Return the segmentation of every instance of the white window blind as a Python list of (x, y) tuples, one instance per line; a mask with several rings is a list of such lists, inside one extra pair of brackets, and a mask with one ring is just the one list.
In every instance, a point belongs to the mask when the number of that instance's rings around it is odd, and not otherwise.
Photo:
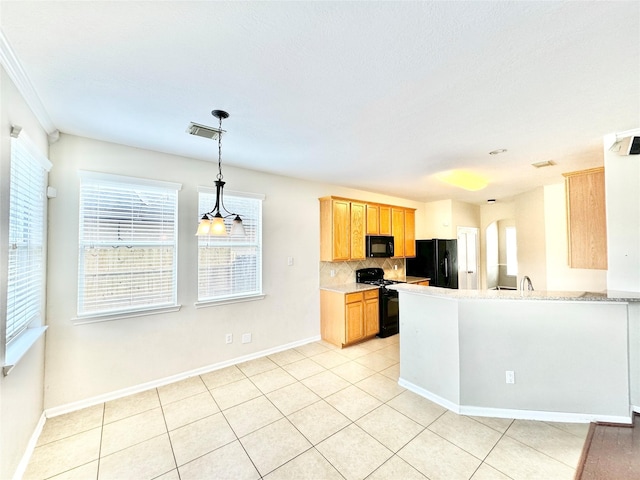
[(78, 306), (78, 316), (96, 316), (108, 314), (136, 312), (177, 305), (177, 208), (179, 184), (88, 172), (80, 172), (81, 180), (80, 196)]
[(9, 216), (9, 246), (7, 288), (6, 343), (8, 344), (34, 323), (42, 324), (45, 266), (44, 237), (46, 229), (45, 220), (47, 172), (51, 169), (51, 164), (24, 135), (19, 128), (14, 128), (12, 132), (11, 145), (11, 154)]
[[(241, 215), (246, 236), (237, 238), (230, 236), (198, 236), (198, 302), (229, 300), (262, 294), (262, 196), (229, 192), (224, 192), (225, 209)], [(210, 211), (215, 203), (215, 193), (206, 188), (199, 191), (199, 201), (198, 218), (205, 212)], [(228, 232), (234, 217), (224, 219)]]

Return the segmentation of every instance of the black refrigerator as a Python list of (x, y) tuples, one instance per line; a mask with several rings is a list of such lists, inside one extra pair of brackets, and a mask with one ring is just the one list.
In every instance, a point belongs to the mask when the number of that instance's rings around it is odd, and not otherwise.
[(406, 276), (425, 277), (430, 278), (430, 286), (458, 289), (458, 274), (457, 239), (430, 239), (428, 240), (416, 240), (416, 257), (406, 259)]

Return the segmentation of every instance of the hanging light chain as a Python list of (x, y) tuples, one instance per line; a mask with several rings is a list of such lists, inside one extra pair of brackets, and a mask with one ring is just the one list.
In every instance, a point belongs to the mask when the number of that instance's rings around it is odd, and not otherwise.
[(217, 180), (222, 180), (223, 176), (221, 170), (221, 148), (222, 126), (222, 116), (220, 116), (219, 119), (218, 143), (218, 154), (219, 152), (218, 161), (218, 167), (219, 171), (217, 175)]

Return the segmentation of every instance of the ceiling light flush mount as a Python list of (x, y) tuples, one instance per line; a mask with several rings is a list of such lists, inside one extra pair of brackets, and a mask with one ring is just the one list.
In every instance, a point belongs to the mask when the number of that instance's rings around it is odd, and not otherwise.
[(549, 161), (544, 161), (531, 164), (533, 167), (538, 168), (542, 168), (556, 165), (556, 163), (552, 160), (547, 160)]
[[(223, 197), (224, 182), (221, 167), (221, 154), (222, 120), (230, 117), (227, 112), (220, 110), (213, 110), (212, 115), (219, 119), (219, 127), (217, 130), (212, 128), (192, 123), (187, 131), (194, 135), (202, 136), (206, 138), (217, 138), (218, 142), (218, 172), (215, 183), (216, 189), (216, 199), (215, 204), (212, 210), (202, 215), (196, 234), (198, 236), (227, 236), (227, 230), (223, 219), (235, 216), (230, 233), (231, 236), (245, 236), (245, 231), (239, 214), (229, 212), (224, 206)], [(203, 128), (212, 133), (203, 134)], [(192, 125), (197, 125), (197, 131), (193, 130)]]

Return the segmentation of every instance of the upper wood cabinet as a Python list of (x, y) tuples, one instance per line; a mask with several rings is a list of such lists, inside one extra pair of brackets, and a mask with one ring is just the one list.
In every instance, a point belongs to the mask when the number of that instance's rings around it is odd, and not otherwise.
[(607, 269), (607, 249), (606, 226), (604, 167), (568, 173), (563, 174), (565, 179), (567, 214), (568, 246), (569, 266), (573, 268), (594, 269)]
[(320, 199), (320, 261), (336, 261), (359, 260), (366, 258), (366, 235), (393, 235), (395, 243), (395, 257), (415, 256), (415, 210), (406, 208), (372, 203), (337, 197), (324, 197)]
[(392, 234), (394, 238), (394, 258), (399, 257), (404, 257), (405, 253), (405, 221), (404, 217), (405, 211), (403, 208), (398, 208), (392, 207), (391, 211), (392, 223)]
[(365, 259), (365, 247), (366, 221), (366, 210), (367, 206), (363, 203), (350, 202), (350, 207), (351, 211), (350, 218), (350, 238), (351, 236), (350, 255), (351, 259)]

